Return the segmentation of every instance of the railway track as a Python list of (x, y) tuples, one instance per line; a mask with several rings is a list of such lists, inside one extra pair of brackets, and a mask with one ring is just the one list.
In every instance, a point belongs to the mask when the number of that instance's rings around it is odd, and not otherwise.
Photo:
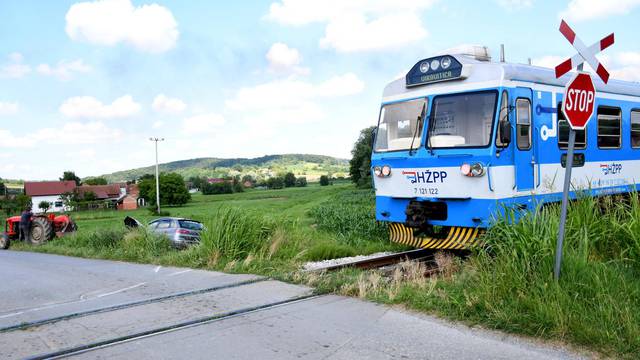
[[(136, 301), (119, 304), (27, 322), (0, 328), (0, 344), (8, 358), (37, 359), (57, 359), (69, 357), (141, 339), (225, 320), (251, 313), (267, 310), (315, 298), (320, 296), (311, 290), (301, 291), (290, 291), (285, 295), (267, 295), (263, 300), (251, 301), (242, 301), (242, 296), (233, 294), (258, 294), (255, 289), (268, 288), (273, 280), (266, 278), (257, 278), (218, 286), (177, 293)], [(185, 316), (180, 315), (185, 302), (196, 304), (211, 304), (208, 310), (199, 305), (200, 310)], [(141, 318), (131, 314), (153, 312), (155, 321), (149, 323), (141, 322)], [(29, 344), (40, 343), (50, 345), (40, 346), (22, 347), (25, 342)], [(96, 336), (84, 336), (88, 331)], [(237, 296), (236, 301), (223, 299), (232, 299)], [(57, 344), (53, 349), (50, 344)]]
[(313, 271), (334, 271), (347, 268), (372, 269), (396, 264), (405, 261), (410, 260), (428, 262), (432, 262), (434, 259), (435, 251), (430, 249), (416, 249), (407, 251), (370, 258), (339, 264), (329, 266), (316, 269)]
[(269, 309), (319, 297), (320, 295), (309, 294), (261, 305), (239, 309), (215, 315), (209, 316), (148, 330), (127, 335), (66, 348), (59, 350), (27, 357), (24, 359), (31, 360), (59, 359), (77, 355), (99, 349), (141, 339), (148, 337), (185, 329), (196, 326), (203, 325), (236, 317), (255, 312)]

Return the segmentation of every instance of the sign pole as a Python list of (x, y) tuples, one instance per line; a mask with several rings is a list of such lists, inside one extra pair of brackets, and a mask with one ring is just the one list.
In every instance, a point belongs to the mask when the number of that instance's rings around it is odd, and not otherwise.
[(563, 190), (563, 195), (561, 208), (561, 212), (557, 242), (556, 254), (554, 272), (554, 278), (557, 282), (558, 278), (559, 280), (562, 257), (566, 218), (568, 203), (568, 199), (571, 182), (571, 176), (573, 164), (576, 131), (570, 128), (569, 137), (568, 149), (565, 164), (566, 169)]

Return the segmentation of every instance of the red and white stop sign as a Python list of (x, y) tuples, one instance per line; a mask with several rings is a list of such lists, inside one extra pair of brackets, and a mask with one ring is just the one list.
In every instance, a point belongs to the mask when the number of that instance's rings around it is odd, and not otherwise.
[(591, 74), (579, 72), (568, 82), (565, 91), (562, 110), (572, 129), (577, 130), (581, 130), (585, 128), (594, 111), (595, 93), (595, 88), (590, 75)]

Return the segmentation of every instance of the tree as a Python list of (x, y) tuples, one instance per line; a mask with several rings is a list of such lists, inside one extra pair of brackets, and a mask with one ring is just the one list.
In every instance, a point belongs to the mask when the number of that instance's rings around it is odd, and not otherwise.
[(66, 171), (63, 173), (63, 177), (60, 178), (60, 181), (73, 181), (75, 182), (77, 186), (81, 185), (81, 179), (72, 171)]
[(326, 175), (322, 175), (320, 178), (320, 185), (322, 186), (326, 186), (330, 184), (330, 181), (328, 176)]
[(270, 189), (280, 189), (284, 188), (284, 179), (281, 177), (272, 177), (267, 180), (267, 187)]
[(88, 191), (83, 193), (82, 200), (88, 202), (96, 201), (97, 200), (97, 196), (94, 192), (90, 191)]
[(225, 181), (220, 183), (207, 183), (203, 186), (201, 190), (204, 195), (228, 194), (233, 193), (233, 187), (231, 183)]
[(291, 187), (295, 186), (296, 181), (296, 177), (295, 176), (292, 172), (289, 172), (285, 174), (284, 179), (284, 186), (287, 187)]
[[(137, 181), (139, 192), (139, 196), (149, 202), (151, 201), (151, 191), (155, 189), (155, 176), (151, 174), (147, 174), (140, 177)], [(154, 203), (155, 201), (155, 191), (154, 193)]]
[(6, 194), (6, 186), (5, 186), (3, 181), (0, 177), (0, 196), (2, 196)]
[(87, 185), (107, 185), (108, 183), (107, 179), (103, 177), (94, 177), (90, 178), (87, 178), (83, 183)]
[(51, 205), (51, 203), (43, 200), (38, 204), (38, 208), (44, 212), (45, 213), (48, 211)]
[(307, 185), (307, 181), (306, 177), (298, 177), (297, 179), (296, 177), (295, 186), (298, 187), (306, 187)]
[[(176, 173), (163, 173), (159, 175), (160, 193), (160, 203), (163, 205), (175, 205), (180, 206), (185, 204), (192, 198), (187, 188), (184, 180), (182, 176)], [(144, 179), (143, 183), (151, 182), (152, 186), (151, 190), (149, 191), (148, 198), (145, 198), (151, 205), (156, 206), (156, 194), (155, 181)], [(138, 185), (140, 189), (142, 184)]]
[(373, 145), (373, 135), (376, 127), (369, 127), (361, 130), (359, 137), (355, 143), (351, 153), (352, 153), (352, 158), (349, 163), (350, 167), (349, 172), (351, 179), (358, 187), (365, 188), (371, 187), (371, 161), (370, 161)]

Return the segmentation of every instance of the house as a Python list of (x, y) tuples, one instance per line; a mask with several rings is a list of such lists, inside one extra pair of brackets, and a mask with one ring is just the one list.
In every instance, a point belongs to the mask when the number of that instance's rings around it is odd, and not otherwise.
[(107, 200), (116, 201), (122, 196), (127, 195), (126, 188), (126, 184), (111, 184), (107, 185), (82, 185), (77, 188), (78, 195), (82, 199), (84, 199), (86, 194), (91, 193), (95, 194), (95, 200)]
[(210, 184), (216, 184), (228, 182), (232, 181), (230, 180), (226, 180), (222, 178), (208, 178), (207, 181)]
[(72, 193), (76, 188), (76, 183), (73, 181), (50, 181), (32, 182), (26, 181), (24, 184), (24, 193), (31, 197), (33, 213), (39, 213), (44, 212), (39, 208), (39, 204), (44, 201), (49, 202), (50, 206), (48, 211), (55, 212), (66, 211), (70, 210), (65, 206), (62, 195), (66, 193)]
[(117, 210), (134, 210), (138, 208), (138, 206), (144, 206), (144, 199), (139, 198), (139, 189), (137, 184), (130, 184), (126, 186), (126, 194), (117, 201)]

